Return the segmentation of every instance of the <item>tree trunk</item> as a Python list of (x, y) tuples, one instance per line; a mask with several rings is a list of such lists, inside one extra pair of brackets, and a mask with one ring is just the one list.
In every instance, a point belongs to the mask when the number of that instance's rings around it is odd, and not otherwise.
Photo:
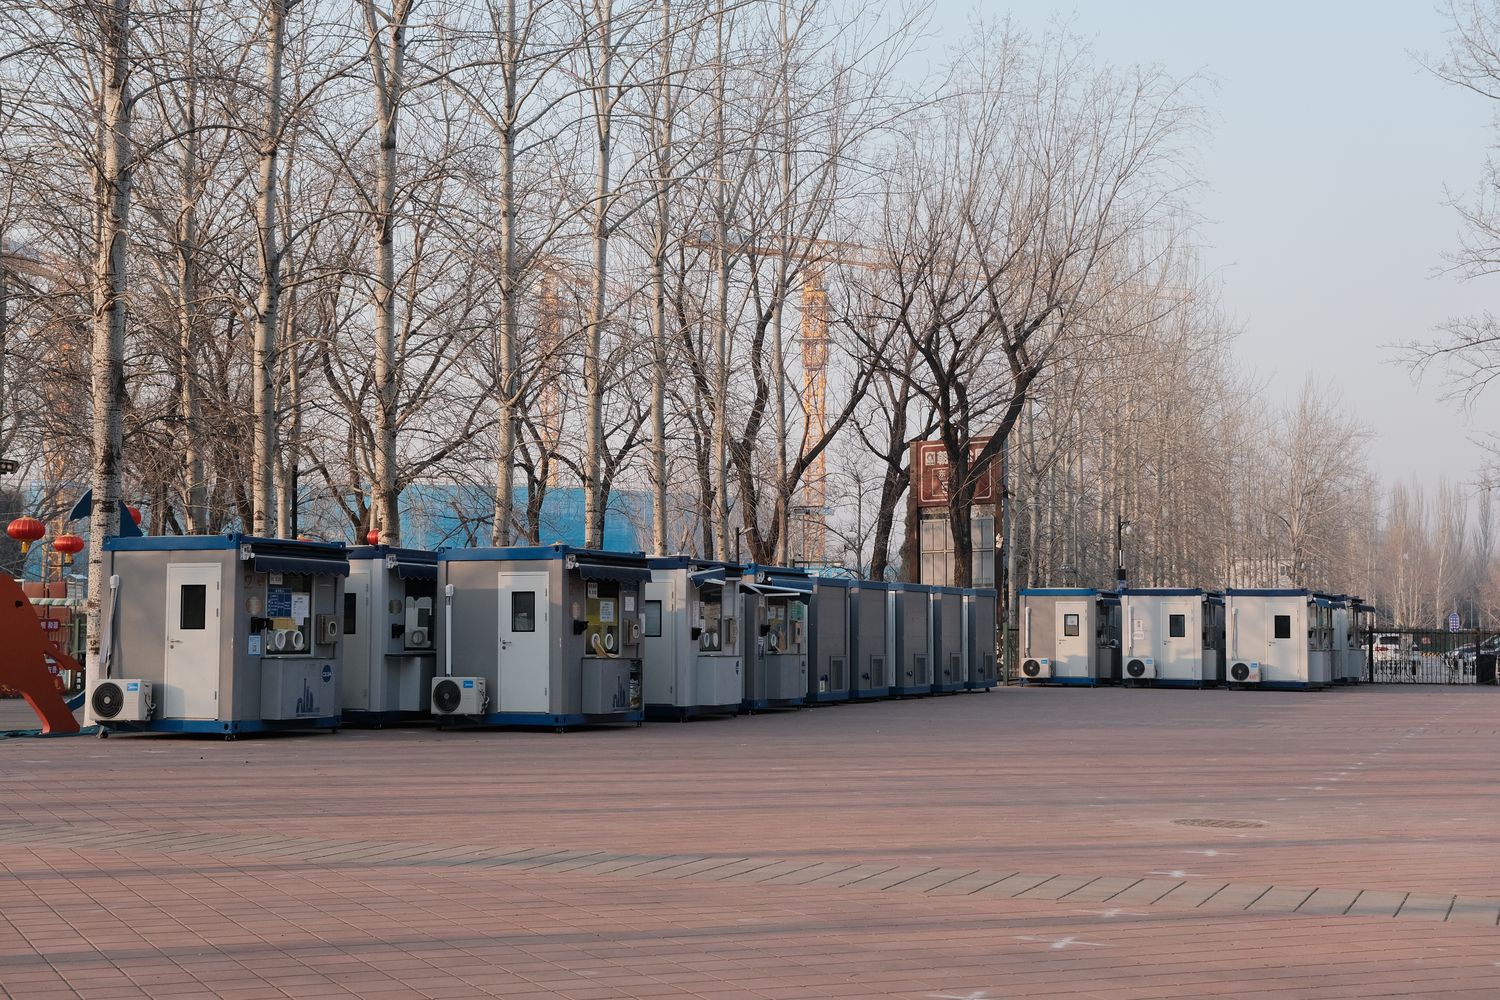
[(404, 86), (405, 31), (413, 0), (397, 0), (390, 15), (388, 47), (382, 55), (377, 24), (372, 10), (367, 6), (367, 25), (370, 31), (371, 59), (375, 69), (375, 122), (378, 144), (372, 225), (375, 238), (375, 255), (372, 294), (375, 329), (374, 377), (375, 381), (373, 514), (381, 545), (400, 545), (401, 536), (396, 441), (398, 362), (396, 354), (395, 271), (394, 233), (396, 222), (395, 204), (397, 185), (397, 131)]
[(194, 8), (187, 13), (187, 54), (189, 63), (184, 84), (186, 116), (179, 169), (181, 201), (176, 244), (178, 275), (178, 441), (184, 479), (183, 500), (185, 528), (188, 534), (207, 533), (205, 470), (200, 441), (200, 408), (197, 371), (199, 312), (197, 285), (199, 257), (198, 240), (199, 160), (197, 67), (193, 61), (198, 47), (198, 11)]
[(109, 588), (104, 565), (104, 540), (118, 532), (122, 486), (123, 411), (125, 403), (124, 353), (128, 286), (127, 260), (131, 190), (134, 165), (132, 161), (132, 100), (128, 87), (130, 14), (130, 0), (109, 0), (102, 14), (102, 168), (95, 185), (102, 197), (96, 270), (94, 275), (91, 397), (92, 409), (92, 510), (88, 535), (87, 674), (98, 678), (104, 608)]
[(671, 183), (674, 110), (672, 0), (661, 0), (662, 28), (657, 140), (656, 145), (656, 214), (650, 278), (650, 316), (653, 336), (651, 419), (652, 551), (660, 556), (668, 553), (669, 510), (667, 492), (666, 387), (669, 378), (666, 291), (666, 261), (671, 231)]
[(603, 385), (600, 355), (606, 304), (609, 227), (609, 212), (613, 99), (611, 76), (614, 43), (612, 35), (612, 0), (595, 0), (600, 57), (597, 78), (593, 80), (597, 142), (592, 251), (593, 277), (589, 315), (584, 342), (584, 380), (587, 422), (584, 459), (585, 521), (585, 547), (602, 548), (608, 497), (601, 472), (605, 445), (603, 423)]
[(267, 0), (265, 84), (266, 114), (259, 155), (259, 187), (256, 214), (260, 276), (252, 350), (252, 398), (254, 425), (252, 448), (252, 533), (268, 537), (280, 534), (276, 516), (275, 472), (277, 445), (277, 410), (275, 386), (281, 286), (281, 253), (277, 218), (278, 182), (278, 161), (281, 138), (281, 87), (288, 0)]
[[(509, 545), (513, 537), (515, 452), (517, 447), (518, 399), (518, 377), (516, 368), (517, 276), (515, 225), (515, 132), (518, 110), (519, 43), (517, 37), (516, 2), (508, 0), (504, 10), (505, 38), (500, 41), (504, 100), (499, 147), (499, 206), (500, 210), (499, 273), (501, 305), (499, 338), (497, 475), (491, 542), (495, 547)], [(532, 523), (528, 509), (528, 526)]]

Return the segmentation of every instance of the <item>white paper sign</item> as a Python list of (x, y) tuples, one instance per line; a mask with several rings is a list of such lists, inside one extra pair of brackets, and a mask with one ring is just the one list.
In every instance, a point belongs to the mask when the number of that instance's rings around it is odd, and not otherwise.
[(262, 635), (258, 634), (253, 634), (248, 637), (247, 651), (249, 655), (256, 656), (261, 655), (262, 651)]
[(1140, 619), (1135, 619), (1132, 624), (1133, 626), (1133, 638), (1136, 640), (1144, 640), (1144, 621)]
[(299, 626), (308, 620), (310, 610), (310, 594), (304, 593), (293, 593), (291, 607), (291, 617)]
[(599, 621), (604, 624), (609, 624), (615, 622), (615, 603), (611, 600), (604, 599), (599, 601)]
[(622, 597), (623, 604), (622, 613), (627, 614), (633, 613), (635, 609), (635, 596), (627, 594)]

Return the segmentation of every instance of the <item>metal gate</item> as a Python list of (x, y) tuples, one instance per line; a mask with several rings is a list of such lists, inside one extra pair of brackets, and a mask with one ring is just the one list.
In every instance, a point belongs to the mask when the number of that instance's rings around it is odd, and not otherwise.
[(1496, 684), (1496, 657), (1500, 650), (1500, 633), (1472, 630), (1458, 632), (1391, 628), (1373, 630), (1367, 637), (1366, 681), (1378, 684), (1421, 684), (1454, 685)]

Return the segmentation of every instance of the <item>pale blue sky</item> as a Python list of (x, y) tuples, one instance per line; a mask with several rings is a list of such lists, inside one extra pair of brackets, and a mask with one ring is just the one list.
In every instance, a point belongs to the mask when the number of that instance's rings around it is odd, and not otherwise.
[(1479, 430), (1500, 429), (1500, 399), (1489, 398), (1469, 416), (1443, 400), (1438, 378), (1416, 387), (1385, 345), (1428, 334), (1446, 315), (1477, 311), (1500, 299), (1500, 277), (1471, 283), (1433, 274), (1457, 240), (1458, 218), (1445, 203), (1444, 188), (1472, 191), (1491, 140), (1492, 103), (1436, 80), (1412, 53), (1443, 54), (1447, 22), (1430, 0), (1264, 0), (1255, 3), (1224, 0), (983, 0), (976, 6), (940, 3), (935, 27), (944, 44), (959, 41), (974, 9), (998, 18), (1009, 12), (1020, 26), (1038, 30), (1060, 16), (1106, 61), (1159, 63), (1175, 75), (1204, 74), (1214, 85), (1201, 88), (1214, 134), (1199, 164), (1205, 264), (1222, 275), (1225, 303), (1243, 330), (1236, 353), (1265, 378), (1275, 399), (1295, 392), (1309, 371), (1337, 384), (1347, 405), (1373, 432), (1370, 457), (1384, 478), (1474, 479), (1483, 456), (1467, 439)]

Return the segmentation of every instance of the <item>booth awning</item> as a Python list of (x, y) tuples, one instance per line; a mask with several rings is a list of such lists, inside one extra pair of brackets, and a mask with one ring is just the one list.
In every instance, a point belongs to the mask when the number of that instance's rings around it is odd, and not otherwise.
[(637, 582), (644, 583), (651, 581), (651, 571), (645, 565), (630, 565), (584, 559), (578, 559), (572, 564), (582, 579), (622, 582)]
[(742, 581), (741, 588), (767, 597), (780, 597), (807, 600), (811, 597), (811, 588), (803, 589), (783, 586), (778, 583), (769, 583), (746, 581)]
[(690, 581), (693, 586), (700, 587), (707, 585), (720, 584), (725, 583), (725, 570), (721, 567), (706, 569), (695, 572), (690, 575)]
[(286, 573), (316, 575), (349, 576), (348, 559), (342, 546), (323, 545), (314, 543), (257, 541), (241, 544), (241, 559), (249, 562), (255, 573)]
[(386, 562), (387, 568), (394, 570), (398, 578), (405, 580), (435, 581), (437, 577), (437, 567), (435, 563), (427, 563), (404, 560), (396, 556), (387, 556)]

